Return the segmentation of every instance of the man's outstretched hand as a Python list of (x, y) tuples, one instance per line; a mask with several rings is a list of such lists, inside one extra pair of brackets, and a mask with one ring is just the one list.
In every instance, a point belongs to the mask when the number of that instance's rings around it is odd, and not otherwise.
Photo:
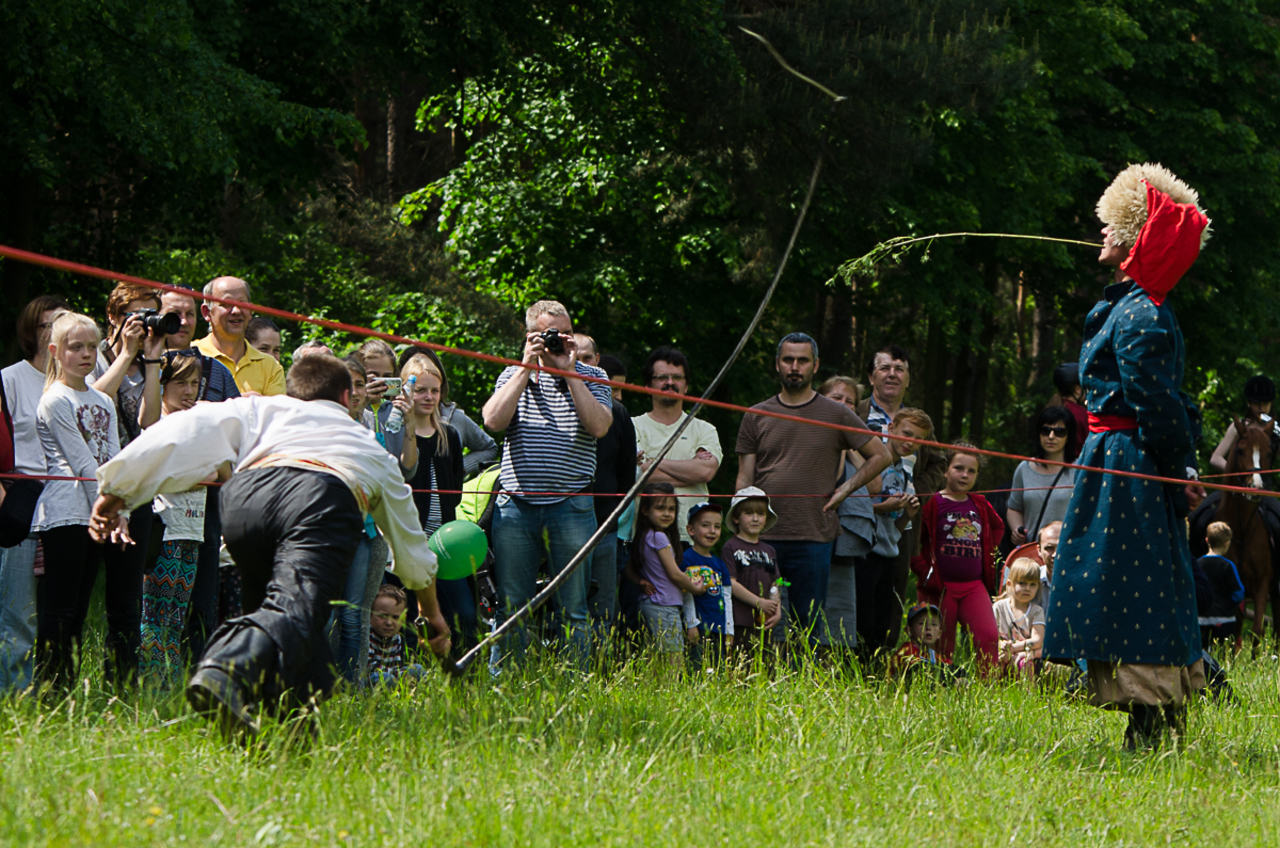
[(114, 495), (100, 494), (94, 503), (90, 520), (89, 532), (94, 541), (101, 543), (115, 542), (122, 544), (131, 544), (126, 525), (122, 528), (120, 512), (125, 506), (123, 499)]

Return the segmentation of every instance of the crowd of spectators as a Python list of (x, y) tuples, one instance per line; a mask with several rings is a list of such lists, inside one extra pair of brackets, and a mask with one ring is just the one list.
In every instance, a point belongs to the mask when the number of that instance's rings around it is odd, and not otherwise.
[[(709, 422), (688, 416), (682, 396), (697, 393), (694, 368), (684, 353), (669, 345), (651, 351), (639, 372), (651, 409), (632, 418), (615, 386), (512, 366), (502, 371), (476, 422), (450, 399), (447, 371), (434, 351), (368, 339), (347, 353), (320, 339), (301, 344), (290, 358), (339, 357), (353, 379), (349, 413), (395, 459), (427, 536), (463, 515), (479, 521), (491, 540), (486, 575), (496, 594), (486, 602), (480, 577), (438, 581), (437, 594), (457, 654), (473, 646), (564, 568), (602, 525), (607, 530), (586, 564), (562, 584), (538, 635), (539, 643), (560, 643), (577, 666), (639, 636), (672, 667), (811, 649), (824, 658), (906, 677), (930, 666), (951, 680), (959, 626), (969, 631), (980, 674), (1033, 678), (1038, 667), (1059, 532), (1075, 477), (1060, 464), (1077, 456), (1085, 433), (1075, 368), (1062, 366), (1053, 375), (1061, 400), (1034, 415), (1029, 459), (1016, 466), (1004, 510), (974, 491), (983, 458), (962, 442), (945, 451), (920, 444), (937, 438), (929, 415), (904, 403), (911, 377), (910, 353), (892, 344), (874, 354), (864, 379), (835, 375), (817, 387), (819, 345), (804, 333), (790, 333), (776, 345), (779, 392), (753, 408), (782, 416), (744, 415), (736, 436), (736, 494), (728, 505), (713, 502), (709, 487), (724, 460), (721, 436)], [(78, 655), (99, 570), (105, 571), (105, 680), (112, 686), (176, 687), (217, 626), (252, 610), (259, 599), (241, 596), (237, 565), (222, 545), (218, 485), (202, 486), (134, 509), (109, 545), (94, 543), (88, 532), (96, 469), (153, 423), (203, 404), (286, 392), (280, 329), (243, 306), (121, 283), (108, 295), (102, 326), (55, 296), (39, 296), (23, 309), (16, 328), (24, 359), (3, 370), (8, 470), (47, 481), (6, 480), (0, 505), (7, 530), (0, 566), (0, 690), (19, 691), (35, 683), (61, 690), (78, 679)], [(370, 518), (327, 626), (339, 673), (353, 685), (380, 684), (424, 673), (414, 655), (416, 602), (389, 571), (391, 550)], [(575, 328), (563, 304), (541, 300), (526, 311), (522, 360), (588, 377), (626, 381), (625, 365)], [(1202, 585), (1229, 597), (1205, 605), (1207, 635), (1221, 636), (1244, 592), (1226, 554), (1231, 532), (1211, 527)], [(488, 657), (491, 674), (521, 661), (531, 639), (520, 627)], [(245, 280), (220, 276), (203, 288), (205, 296), (249, 304), (253, 294)], [(463, 508), (463, 490), (490, 469), (497, 492)], [(641, 498), (615, 517), (623, 495), (643, 472), (651, 474)], [(683, 425), (679, 438), (660, 461), (659, 451)], [(195, 338), (201, 316), (210, 331)], [(907, 598), (913, 572), (917, 598)]]

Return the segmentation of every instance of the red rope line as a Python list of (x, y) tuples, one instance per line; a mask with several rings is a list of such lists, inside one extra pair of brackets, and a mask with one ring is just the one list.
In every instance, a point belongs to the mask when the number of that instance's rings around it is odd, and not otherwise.
[[(286, 319), (308, 323), (351, 334), (380, 338), (384, 340), (504, 365), (545, 372), (557, 376), (579, 379), (629, 391), (676, 399), (731, 411), (893, 440), (907, 441), (948, 451), (954, 445), (936, 441), (906, 438), (902, 436), (816, 420), (630, 384), (488, 354), (447, 346), (251, 303), (204, 295), (201, 291), (173, 286), (134, 276), (122, 274), (6, 246), (0, 244), (0, 256), (64, 272), (135, 284), (249, 310)], [(965, 448), (966, 453), (1018, 461), (1029, 461), (1091, 473), (1098, 473), (1178, 486), (1188, 485), (1191, 481), (1115, 469), (1103, 469), (1041, 458), (1035, 458), (981, 448)], [(1257, 496), (1280, 497), (1280, 493), (1215, 483), (1201, 483), (1202, 488)]]
[[(505, 494), (521, 496), (586, 496), (606, 498), (622, 498), (626, 493), (569, 492), (555, 491), (434, 489), (411, 489), (410, 492), (429, 494), (487, 495), (491, 496)], [(0, 473), (0, 479), (24, 480), (96, 482), (96, 478), (50, 475), (29, 475), (16, 473)], [(1040, 487), (973, 490), (966, 494), (986, 494), (1071, 489), (1071, 486)], [(829, 498), (832, 494), (805, 494), (795, 493), (770, 495), (769, 498)], [(737, 493), (705, 494), (680, 494), (676, 497), (733, 498)], [(638, 497), (672, 497), (663, 493), (643, 493)], [(879, 497), (882, 495), (862, 494), (852, 494), (848, 497)], [(221, 486), (221, 482), (205, 482), (196, 485)]]

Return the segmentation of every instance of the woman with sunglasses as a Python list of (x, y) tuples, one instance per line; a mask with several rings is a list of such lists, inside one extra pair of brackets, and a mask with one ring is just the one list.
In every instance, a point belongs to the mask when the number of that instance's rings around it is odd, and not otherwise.
[[(1053, 522), (1064, 520), (1074, 484), (1074, 470), (1040, 461), (1022, 461), (1015, 470), (1007, 511), (1008, 526), (1015, 546), (1024, 544), (1030, 539), (1037, 539), (1040, 528)], [(1040, 411), (1033, 423), (1032, 454), (1036, 459), (1061, 462), (1078, 451), (1071, 412), (1064, 406), (1049, 406)]]

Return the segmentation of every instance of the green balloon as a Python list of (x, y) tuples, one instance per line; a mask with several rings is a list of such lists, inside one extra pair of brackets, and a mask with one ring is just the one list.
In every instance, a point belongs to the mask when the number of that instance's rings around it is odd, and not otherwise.
[(473, 522), (462, 520), (455, 520), (440, 527), (429, 539), (428, 546), (436, 554), (438, 562), (438, 578), (447, 580), (462, 579), (475, 573), (483, 562), (488, 550), (487, 541), (483, 530)]

